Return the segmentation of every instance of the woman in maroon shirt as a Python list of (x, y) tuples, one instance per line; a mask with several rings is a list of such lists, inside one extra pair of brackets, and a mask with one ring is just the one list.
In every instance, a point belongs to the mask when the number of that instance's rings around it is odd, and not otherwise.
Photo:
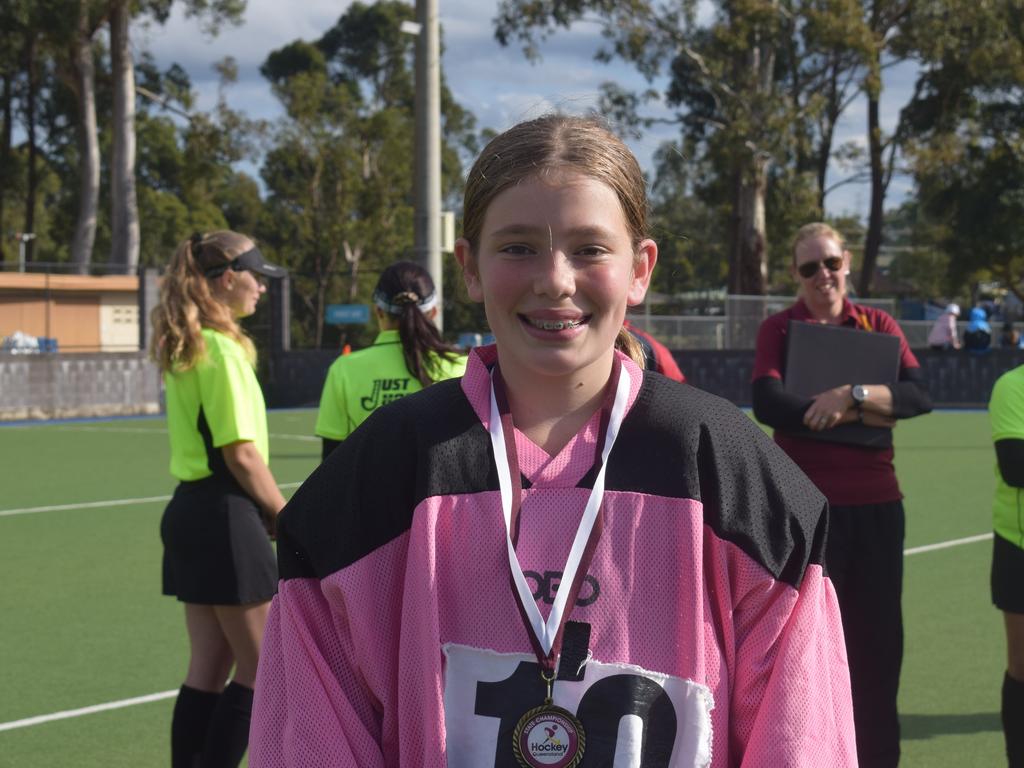
[[(839, 599), (850, 666), (859, 763), (863, 767), (897, 766), (899, 759), (899, 725), (896, 705), (903, 641), (901, 606), (904, 509), (893, 465), (893, 446), (872, 448), (814, 439), (812, 433), (832, 429), (841, 424), (859, 421), (871, 426), (893, 427), (898, 419), (912, 417), (932, 410), (919, 365), (894, 318), (880, 310), (852, 303), (846, 296), (850, 257), (841, 236), (827, 224), (817, 223), (801, 227), (794, 241), (793, 272), (800, 285), (797, 301), (791, 307), (764, 320), (758, 333), (753, 378), (753, 405), (756, 418), (775, 429), (775, 440), (826, 495), (832, 512), (825, 560)], [(807, 399), (784, 391), (786, 337), (790, 321), (816, 322), (893, 335), (900, 339), (900, 380), (892, 383), (850, 382)]]

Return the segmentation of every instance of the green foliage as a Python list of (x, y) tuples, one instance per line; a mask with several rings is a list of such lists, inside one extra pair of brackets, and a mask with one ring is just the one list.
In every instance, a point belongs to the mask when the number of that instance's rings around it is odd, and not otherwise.
[(966, 283), (950, 269), (951, 255), (940, 246), (946, 237), (947, 227), (937, 225), (925, 215), (917, 201), (907, 201), (897, 209), (887, 212), (888, 247), (897, 249), (888, 271), (892, 279), (913, 285), (920, 297), (928, 299), (942, 297), (960, 300), (963, 305), (970, 305), (970, 292)]
[[(261, 69), (288, 114), (274, 128), (260, 173), (267, 191), (266, 207), (255, 232), (293, 272), (292, 337), (296, 346), (335, 346), (345, 340), (366, 343), (370, 332), (323, 326), (324, 307), (329, 303), (369, 303), (380, 270), (399, 258), (413, 258), (413, 38), (398, 31), (402, 21), (412, 19), (412, 7), (402, 2), (381, 2), (371, 5), (356, 2), (318, 41), (297, 40), (269, 54)], [(442, 193), (451, 202), (461, 189), (461, 156), (476, 149), (473, 117), (455, 102), (447, 88), (443, 88)]]
[(771, 213), (767, 218), (771, 293), (793, 294), (796, 288), (791, 275), (792, 252), (791, 245), (796, 231), (806, 223), (823, 219), (822, 213), (818, 206), (818, 188), (811, 172), (798, 173), (791, 167), (779, 166), (774, 169), (769, 183), (766, 208)]
[(657, 292), (673, 295), (710, 287), (717, 288), (724, 284), (726, 277), (724, 245), (727, 239), (721, 225), (723, 220), (719, 212), (705, 202), (707, 197), (700, 192), (701, 173), (710, 170), (692, 162), (678, 146), (666, 143), (655, 154), (656, 174), (651, 187), (651, 210), (650, 231), (659, 246), (658, 264), (655, 270), (653, 288)]
[(921, 204), (941, 247), (950, 255), (949, 276), (957, 284), (988, 277), (996, 278), (1020, 297), (1024, 297), (1024, 136), (1024, 18), (1019, 4), (955, 1), (922, 3), (918, 15), (920, 46), (928, 64), (918, 81), (915, 99), (906, 112), (913, 137), (908, 150), (920, 192)]

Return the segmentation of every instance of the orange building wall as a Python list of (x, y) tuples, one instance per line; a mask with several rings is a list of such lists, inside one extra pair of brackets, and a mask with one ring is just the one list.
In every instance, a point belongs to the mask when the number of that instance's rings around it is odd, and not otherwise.
[(101, 331), (100, 308), (105, 296), (108, 303), (113, 296), (127, 305), (137, 302), (138, 278), (133, 276), (100, 276), (50, 275), (35, 273), (0, 273), (0, 339), (18, 330), (34, 337), (45, 336), (57, 338), (60, 350), (98, 351), (101, 347)]

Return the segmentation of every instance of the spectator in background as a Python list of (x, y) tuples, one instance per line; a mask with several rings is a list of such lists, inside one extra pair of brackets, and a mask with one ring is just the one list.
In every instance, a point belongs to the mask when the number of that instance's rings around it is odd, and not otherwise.
[[(794, 241), (792, 270), (800, 285), (797, 303), (763, 321), (757, 337), (753, 377), (753, 408), (757, 419), (775, 429), (774, 440), (802, 468), (828, 499), (831, 514), (825, 560), (840, 604), (850, 669), (858, 756), (861, 768), (891, 768), (899, 763), (900, 741), (897, 696), (903, 651), (903, 631), (901, 607), (905, 515), (894, 467), (892, 446), (873, 448), (812, 439), (809, 435), (855, 420), (871, 426), (892, 427), (898, 419), (919, 415), (931, 409), (920, 366), (894, 318), (879, 309), (852, 303), (845, 295), (850, 256), (839, 233), (824, 223), (802, 226)], [(888, 383), (849, 383), (821, 393), (809, 400), (784, 391), (786, 337), (790, 321), (827, 323), (866, 332), (885, 333), (900, 338), (899, 381)]]
[(1014, 327), (1012, 321), (1006, 321), (1003, 325), (1000, 337), (1000, 346), (1004, 348), (1019, 348), (1021, 339), (1019, 333)]
[(960, 349), (961, 345), (958, 335), (956, 322), (960, 315), (960, 307), (955, 303), (950, 303), (936, 320), (928, 335), (927, 342), (930, 348), (934, 350), (955, 349)]
[(627, 319), (624, 323), (625, 328), (636, 340), (644, 353), (645, 368), (663, 375), (678, 382), (684, 383), (686, 380), (684, 375), (678, 366), (670, 350), (653, 336), (643, 330), (636, 327)]
[(1008, 764), (1012, 768), (1024, 768), (1024, 521), (1021, 514), (1021, 501), (1024, 490), (1024, 366), (1020, 366), (1000, 376), (994, 386), (989, 405), (989, 412), (996, 457), (996, 490), (993, 502), (994, 543), (991, 576), (992, 603), (1003, 612), (1007, 646), (1007, 666), (1002, 685), (1002, 719)]
[(987, 315), (984, 309), (980, 307), (971, 308), (969, 323), (964, 333), (963, 347), (969, 352), (976, 353), (984, 353), (990, 349), (992, 337), (991, 328), (987, 320)]
[(324, 384), (314, 432), (322, 438), (322, 459), (326, 457), (379, 406), (421, 389), (436, 381), (461, 376), (466, 367), (466, 357), (444, 341), (433, 321), (438, 311), (436, 291), (429, 272), (414, 262), (400, 261), (389, 266), (381, 274), (373, 295), (375, 315), (380, 331), (372, 346), (354, 353), (340, 355), (331, 366)]

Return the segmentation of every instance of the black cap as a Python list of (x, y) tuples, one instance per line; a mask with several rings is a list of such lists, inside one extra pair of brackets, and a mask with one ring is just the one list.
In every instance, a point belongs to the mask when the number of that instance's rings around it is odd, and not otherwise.
[(204, 272), (209, 277), (215, 277), (223, 273), (229, 268), (233, 271), (252, 271), (271, 278), (281, 278), (287, 276), (287, 270), (281, 266), (273, 264), (267, 261), (256, 246), (246, 251), (228, 263), (211, 267)]
[(287, 271), (285, 268), (266, 261), (259, 249), (255, 247), (245, 252), (236, 258), (232, 263), (231, 268), (235, 271), (241, 271), (246, 270), (256, 272), (271, 278), (281, 278), (287, 275)]

